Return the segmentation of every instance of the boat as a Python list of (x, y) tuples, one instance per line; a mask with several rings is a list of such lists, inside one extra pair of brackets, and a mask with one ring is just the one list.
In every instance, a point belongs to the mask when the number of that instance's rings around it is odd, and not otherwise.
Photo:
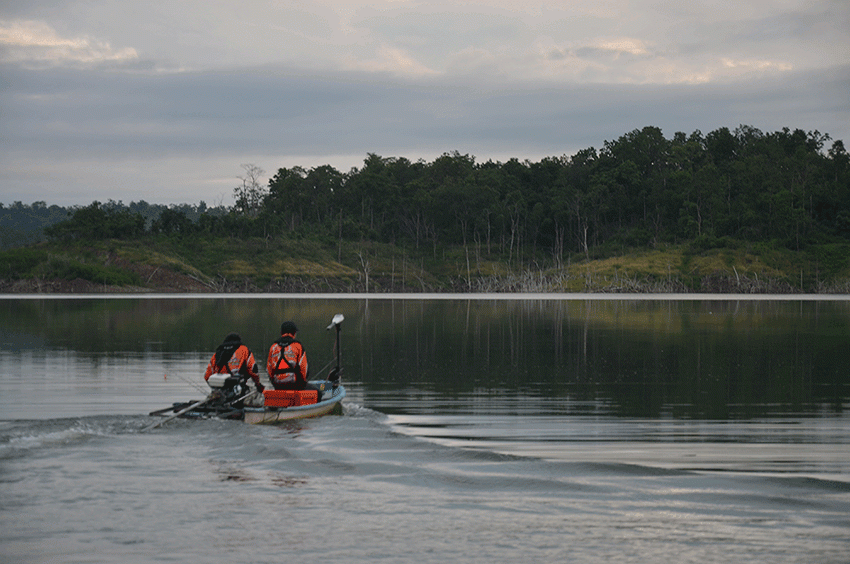
[(150, 416), (167, 417), (143, 430), (153, 429), (175, 418), (214, 418), (243, 421), (250, 424), (272, 424), (333, 414), (342, 414), (341, 402), (347, 393), (341, 382), (342, 373), (340, 347), (340, 331), (344, 315), (336, 314), (327, 329), (336, 329), (336, 367), (332, 369), (325, 380), (309, 380), (316, 389), (300, 390), (264, 390), (261, 404), (256, 392), (249, 391), (248, 376), (224, 374), (211, 375), (207, 383), (213, 391), (203, 400), (173, 403), (170, 407), (150, 412)]
[[(318, 387), (323, 393), (322, 400), (314, 403), (305, 403), (304, 405), (276, 406), (265, 405), (261, 407), (244, 406), (243, 411), (243, 420), (250, 424), (272, 424), (297, 419), (317, 417), (329, 414), (341, 414), (341, 402), (346, 393), (345, 389), (341, 384), (334, 386), (334, 382), (328, 381), (311, 381), (310, 383)], [(265, 400), (268, 404), (268, 394)], [(298, 394), (304, 396), (310, 394)]]

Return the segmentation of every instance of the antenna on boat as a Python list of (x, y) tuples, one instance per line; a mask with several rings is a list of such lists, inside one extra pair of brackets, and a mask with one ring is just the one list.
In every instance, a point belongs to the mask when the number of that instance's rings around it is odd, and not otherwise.
[(333, 318), (331, 324), (326, 328), (329, 330), (335, 327), (336, 329), (336, 368), (329, 374), (328, 379), (334, 382), (334, 388), (338, 385), (342, 373), (341, 364), (341, 354), (340, 339), (341, 323), (343, 322), (344, 318), (343, 314), (336, 314)]

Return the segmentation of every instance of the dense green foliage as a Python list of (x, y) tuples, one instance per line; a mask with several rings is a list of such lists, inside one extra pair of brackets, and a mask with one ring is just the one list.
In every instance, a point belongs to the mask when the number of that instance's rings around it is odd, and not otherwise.
[(15, 202), (7, 207), (0, 203), (0, 249), (22, 246), (34, 243), (42, 239), (42, 230), (46, 227), (65, 220), (68, 214), (66, 209), (55, 205), (47, 206), (45, 202), (39, 201), (29, 205), (25, 205), (20, 202)]
[(93, 256), (68, 255), (50, 254), (46, 250), (38, 248), (16, 248), (2, 252), (0, 264), (0, 279), (22, 279), (26, 278), (47, 279), (63, 279), (67, 280), (82, 279), (106, 285), (120, 286), (138, 284), (139, 280), (137, 276), (125, 270), (112, 265), (104, 265)]
[(71, 220), (61, 222), (49, 227), (45, 228), (45, 233), (48, 237), (60, 239), (104, 239), (137, 238), (145, 232), (144, 218), (140, 214), (132, 213), (126, 209), (113, 209), (101, 207), (99, 202), (95, 202), (91, 205), (75, 211)]
[(190, 232), (203, 216), (213, 217), (227, 215), (231, 211), (224, 206), (208, 207), (203, 201), (199, 205), (183, 204), (169, 206), (148, 203), (143, 200), (126, 205), (120, 201), (110, 200), (103, 204), (96, 201), (88, 206), (76, 206), (69, 208), (54, 205), (48, 206), (42, 200), (29, 205), (17, 201), (7, 207), (0, 203), (0, 249), (8, 249), (36, 243), (48, 236), (56, 240), (86, 239), (91, 240), (113, 238), (131, 239), (147, 233)]
[[(280, 168), (264, 187), (259, 167), (246, 164), (242, 185), (234, 188), (235, 203), (231, 208), (198, 206), (155, 206), (142, 202), (126, 205), (112, 201), (69, 209), (67, 219), (57, 220), (55, 206), (49, 208), (51, 221), (43, 220), (45, 236), (56, 241), (86, 241), (163, 236), (191, 247), (192, 242), (222, 237), (262, 241), (314, 241), (325, 249), (355, 244), (390, 245), (416, 256), (446, 259), (446, 249), (461, 249), (469, 270), (470, 254), (493, 257), (511, 267), (562, 266), (572, 257), (599, 258), (635, 248), (654, 248), (664, 244), (687, 244), (689, 256), (745, 244), (763, 257), (778, 249), (807, 252), (815, 276), (846, 270), (850, 227), (850, 157), (841, 142), (818, 132), (784, 129), (770, 134), (745, 125), (731, 131), (724, 127), (706, 135), (678, 133), (668, 140), (657, 127), (645, 127), (571, 156), (549, 157), (540, 161), (476, 162), (474, 157), (452, 151), (430, 162), (368, 154), (362, 166), (343, 173), (330, 166)], [(13, 209), (44, 216), (48, 208), (40, 202), (29, 211), (17, 201)], [(360, 255), (357, 269), (366, 271), (368, 257)], [(454, 262), (465, 260), (455, 252)]]
[[(657, 127), (646, 127), (605, 143), (601, 150), (590, 148), (569, 157), (554, 157), (535, 162), (476, 163), (472, 156), (449, 152), (430, 163), (368, 154), (362, 167), (343, 173), (327, 165), (308, 170), (281, 168), (271, 179), (257, 209), (235, 206), (227, 215), (202, 214), (193, 222), (183, 210), (167, 209), (146, 230), (170, 234), (206, 233), (269, 237), (295, 232), (349, 240), (365, 239), (413, 247), (474, 244), (516, 256), (545, 250), (556, 259), (568, 252), (588, 253), (600, 245), (642, 246), (696, 240), (698, 245), (710, 245), (723, 236), (746, 241), (772, 241), (785, 248), (798, 249), (808, 242), (850, 237), (850, 157), (839, 140), (827, 150), (828, 135), (787, 130), (766, 134), (751, 127), (715, 130), (707, 135), (678, 133), (668, 140)], [(130, 209), (102, 208), (96, 203), (75, 211), (71, 219), (46, 232), (54, 238), (83, 238), (138, 237), (146, 227)]]
[(550, 158), (537, 162), (476, 163), (472, 156), (448, 153), (429, 163), (368, 155), (362, 168), (343, 175), (330, 167), (282, 169), (270, 180), (268, 196), (250, 231), (255, 235), (298, 230), (313, 230), (349, 239), (360, 238), (413, 245), (465, 245), (473, 243), (510, 254), (546, 250), (557, 260), (567, 252), (587, 253), (601, 245), (643, 246), (694, 240), (705, 246), (725, 237), (749, 241), (769, 241), (792, 250), (823, 238), (850, 237), (850, 158), (839, 140), (826, 152), (827, 135), (787, 129), (767, 135), (753, 128), (721, 129), (707, 135), (679, 133), (666, 140), (658, 128), (649, 127), (629, 133), (597, 150), (590, 148), (571, 157)]
[(48, 260), (48, 254), (46, 250), (31, 248), (16, 248), (3, 252), (2, 256), (3, 260), (0, 264), (0, 277), (10, 279), (17, 279), (34, 277), (38, 274), (37, 267)]

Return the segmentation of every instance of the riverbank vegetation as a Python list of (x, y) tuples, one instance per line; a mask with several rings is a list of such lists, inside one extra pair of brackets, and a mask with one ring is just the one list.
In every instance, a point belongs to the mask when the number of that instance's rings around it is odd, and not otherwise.
[[(243, 165), (232, 207), (126, 205), (113, 201), (70, 209), (62, 220), (44, 222), (42, 241), (3, 250), (0, 274), (4, 291), (53, 291), (69, 281), (88, 281), (89, 291), (107, 291), (490, 292), (849, 292), (850, 283), (850, 158), (841, 141), (830, 142), (828, 134), (785, 129), (768, 134), (744, 125), (732, 131), (722, 128), (705, 135), (678, 133), (667, 140), (658, 128), (646, 127), (577, 154), (534, 161), (477, 162), (473, 156), (452, 152), (429, 162), (368, 154), (362, 166), (343, 173), (329, 166), (281, 168), (266, 182), (259, 166)], [(58, 212), (41, 202), (29, 211)], [(14, 240), (4, 220), (6, 240)]]

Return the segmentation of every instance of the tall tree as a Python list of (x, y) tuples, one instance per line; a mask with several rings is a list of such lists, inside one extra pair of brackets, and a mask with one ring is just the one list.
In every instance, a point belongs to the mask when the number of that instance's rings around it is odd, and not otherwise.
[(266, 187), (262, 181), (262, 176), (266, 173), (263, 169), (254, 164), (241, 164), (245, 174), (237, 177), (242, 182), (234, 189), (235, 207), (237, 212), (253, 218), (259, 214), (260, 208), (267, 193)]

